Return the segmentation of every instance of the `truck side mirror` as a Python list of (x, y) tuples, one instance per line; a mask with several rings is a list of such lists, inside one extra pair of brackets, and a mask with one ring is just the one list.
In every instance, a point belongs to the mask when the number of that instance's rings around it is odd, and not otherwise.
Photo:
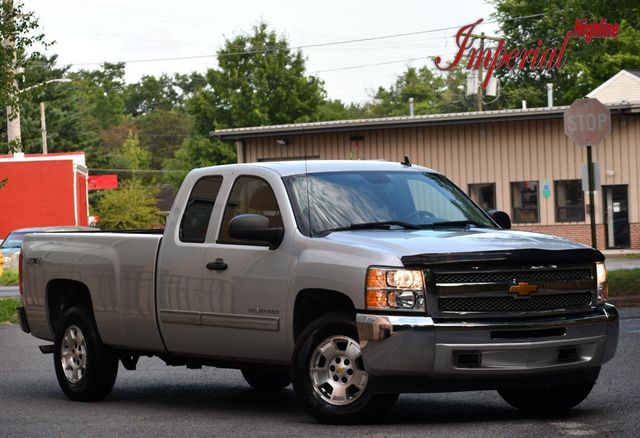
[(497, 210), (491, 210), (487, 212), (491, 219), (499, 225), (503, 229), (511, 229), (511, 221), (509, 215), (505, 212)]
[(284, 228), (280, 226), (278, 227), (272, 227), (270, 223), (270, 219), (266, 216), (254, 214), (242, 214), (232, 218), (229, 223), (229, 236), (235, 239), (241, 240), (254, 241), (258, 244), (263, 243), (268, 243), (270, 249), (276, 249), (282, 241), (284, 236)]

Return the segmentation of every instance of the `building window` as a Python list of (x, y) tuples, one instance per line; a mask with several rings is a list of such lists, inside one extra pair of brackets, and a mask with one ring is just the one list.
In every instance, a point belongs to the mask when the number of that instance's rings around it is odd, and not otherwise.
[(585, 220), (585, 216), (584, 199), (581, 180), (565, 180), (561, 181), (555, 181), (555, 196), (556, 218), (556, 222), (581, 222)]
[(484, 210), (487, 211), (496, 209), (496, 187), (495, 183), (485, 183), (481, 184), (469, 184), (469, 194), (472, 200), (477, 204)]
[(511, 191), (513, 215), (513, 223), (535, 223), (539, 222), (539, 200), (538, 188), (539, 186), (537, 181), (526, 181), (522, 182), (511, 182)]

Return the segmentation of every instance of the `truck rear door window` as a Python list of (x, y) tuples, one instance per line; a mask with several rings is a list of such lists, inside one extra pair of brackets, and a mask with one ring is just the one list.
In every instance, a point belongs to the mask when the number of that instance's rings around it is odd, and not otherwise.
[(222, 176), (208, 176), (200, 179), (194, 186), (187, 203), (180, 227), (179, 235), (181, 242), (199, 243), (203, 243), (206, 237), (212, 211), (223, 180)]

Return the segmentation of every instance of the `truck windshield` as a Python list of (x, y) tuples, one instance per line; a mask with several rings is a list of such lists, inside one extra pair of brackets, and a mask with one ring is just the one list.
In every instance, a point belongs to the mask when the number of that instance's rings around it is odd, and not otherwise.
[(477, 226), (495, 228), (494, 224), (482, 210), (478, 207), (458, 188), (444, 176), (427, 172), (403, 171), (384, 172), (380, 171), (355, 172), (333, 172), (296, 175), (284, 178), (299, 228), (303, 234), (313, 236), (324, 235), (333, 231), (357, 229), (392, 229), (397, 227), (406, 229)]

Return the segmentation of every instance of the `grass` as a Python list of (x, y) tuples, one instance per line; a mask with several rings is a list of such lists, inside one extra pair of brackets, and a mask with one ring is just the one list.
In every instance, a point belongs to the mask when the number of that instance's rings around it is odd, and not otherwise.
[(18, 322), (16, 310), (17, 307), (20, 306), (21, 301), (16, 298), (0, 298), (0, 324), (5, 324), (7, 323), (14, 324)]
[(0, 277), (0, 286), (14, 286), (18, 285), (18, 281), (19, 277), (17, 272), (9, 271), (4, 271)]
[(636, 259), (640, 258), (640, 254), (638, 253), (626, 253), (622, 254), (610, 254), (605, 257), (608, 259)]
[(627, 270), (621, 270), (609, 271), (608, 276), (609, 296), (632, 295), (640, 295), (640, 269), (631, 269)]

